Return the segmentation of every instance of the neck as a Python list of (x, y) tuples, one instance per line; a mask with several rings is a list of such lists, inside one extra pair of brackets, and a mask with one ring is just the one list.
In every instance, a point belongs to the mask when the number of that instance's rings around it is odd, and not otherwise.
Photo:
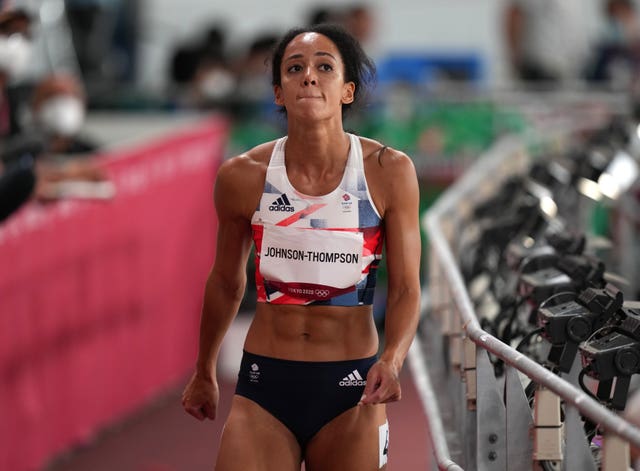
[(329, 167), (337, 164), (343, 164), (347, 156), (349, 147), (349, 139), (342, 127), (341, 121), (334, 126), (297, 126), (292, 124), (288, 125), (288, 137), (285, 150), (286, 154), (287, 165), (292, 165), (310, 167)]

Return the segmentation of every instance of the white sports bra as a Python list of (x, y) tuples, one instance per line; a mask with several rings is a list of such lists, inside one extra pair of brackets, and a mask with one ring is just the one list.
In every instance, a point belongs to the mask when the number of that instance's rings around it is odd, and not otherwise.
[(252, 219), (258, 301), (277, 304), (316, 304), (349, 306), (372, 304), (378, 266), (381, 258), (383, 242), (382, 220), (371, 199), (365, 177), (361, 143), (357, 136), (349, 134), (350, 148), (347, 164), (340, 184), (330, 193), (320, 196), (310, 196), (298, 192), (288, 180), (284, 151), (286, 136), (278, 140), (272, 153), (267, 171), (263, 194)]

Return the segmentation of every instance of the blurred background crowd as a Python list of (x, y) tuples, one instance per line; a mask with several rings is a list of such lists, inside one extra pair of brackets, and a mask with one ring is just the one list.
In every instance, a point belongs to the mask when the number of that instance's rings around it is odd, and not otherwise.
[[(162, 141), (181, 125), (216, 116), (228, 125), (222, 159), (284, 134), (286, 121), (273, 104), (269, 60), (272, 47), (289, 27), (327, 22), (340, 23), (357, 37), (377, 65), (377, 81), (366, 106), (347, 116), (346, 128), (407, 152), (415, 162), (421, 186), (421, 204), (423, 211), (465, 168), (503, 135), (553, 130), (580, 120), (621, 113), (640, 119), (640, 0), (493, 0), (454, 2), (446, 0), (274, 1), (159, 0), (0, 0), (0, 248), (16, 241), (26, 228), (34, 229), (61, 200), (115, 201), (120, 194), (142, 186), (141, 181), (158, 175), (169, 178), (174, 170), (196, 169), (199, 160), (177, 153), (184, 166), (164, 155), (147, 174), (116, 182), (111, 151), (131, 143), (159, 143), (150, 153), (162, 154)], [(0, 277), (0, 331), (3, 314), (17, 307), (47, 311), (46, 292), (29, 299), (14, 294), (17, 283), (37, 285), (16, 267), (19, 280)], [(204, 181), (205, 192), (197, 198), (207, 210), (192, 217), (168, 199), (165, 214), (180, 214), (196, 226), (209, 224), (211, 179)], [(124, 240), (122, 262), (115, 270), (124, 278), (143, 271), (142, 265), (131, 268), (130, 255), (154, 245), (144, 240)], [(19, 376), (12, 361), (16, 358), (9, 345), (6, 365), (0, 354), (0, 380), (12, 381)], [(212, 253), (197, 251), (190, 238), (178, 254), (185, 261), (189, 250), (204, 258), (198, 276), (206, 274)], [(196, 348), (195, 332), (199, 305), (188, 312), (193, 326), (183, 340), (191, 355)], [(145, 300), (127, 304), (133, 324), (148, 316)], [(74, 260), (75, 280), (90, 283), (90, 262)], [(186, 372), (193, 357), (188, 355), (162, 387)], [(176, 267), (165, 265), (152, 276), (166, 270), (168, 277), (179, 278)], [(0, 266), (20, 267), (18, 256), (6, 262), (0, 254)], [(129, 294), (129, 285), (111, 280), (119, 294)], [(197, 305), (202, 285), (197, 285), (189, 295)], [(375, 304), (377, 321), (383, 319), (383, 303)], [(175, 288), (174, 284), (155, 288), (166, 294)], [(33, 273), (58, 276), (38, 266)], [(61, 451), (69, 440), (50, 449)], [(148, 390), (135, 405), (150, 398)], [(44, 255), (31, 247), (24, 252)], [(21, 225), (8, 226), (22, 216)], [(104, 243), (111, 250), (118, 244)]]
[[(438, 158), (454, 154), (463, 159), (485, 147), (499, 133), (524, 127), (519, 116), (507, 115), (490, 104), (465, 99), (464, 91), (490, 91), (528, 88), (571, 91), (596, 88), (623, 92), (632, 104), (639, 95), (640, 27), (637, 6), (633, 0), (565, 1), (492, 0), (458, 8), (441, 1), (416, 2), (407, 0), (391, 5), (379, 1), (270, 3), (250, 2), (242, 6), (199, 0), (178, 4), (162, 0), (2, 0), (0, 13), (0, 136), (2, 140), (2, 190), (14, 196), (0, 198), (0, 217), (4, 219), (31, 195), (43, 201), (59, 193), (60, 181), (69, 178), (100, 182), (106, 177), (86, 159), (45, 159), (44, 155), (66, 156), (91, 154), (112, 137), (87, 135), (84, 124), (91, 115), (101, 111), (174, 113), (187, 111), (224, 113), (235, 121), (228, 153), (232, 154), (282, 133), (283, 124), (274, 111), (268, 67), (269, 51), (281, 33), (295, 25), (329, 22), (341, 23), (359, 39), (378, 65), (378, 84), (366, 113), (356, 114), (349, 123), (354, 130), (381, 139), (408, 152)], [(454, 108), (442, 104), (449, 98), (459, 101)], [(417, 106), (428, 100), (430, 107)]]

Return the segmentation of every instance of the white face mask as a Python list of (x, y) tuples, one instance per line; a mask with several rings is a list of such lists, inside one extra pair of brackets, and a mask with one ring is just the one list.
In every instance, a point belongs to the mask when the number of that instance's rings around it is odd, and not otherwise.
[(63, 95), (50, 98), (46, 102), (42, 104), (37, 116), (37, 121), (43, 128), (47, 132), (51, 134), (69, 137), (78, 133), (83, 125), (85, 116), (85, 109), (81, 100), (75, 97), (67, 95)]
[(21, 34), (13, 34), (10, 36), (0, 36), (0, 70), (5, 72), (11, 80), (24, 73), (30, 63), (32, 48), (31, 41)]
[(213, 69), (198, 81), (198, 90), (205, 99), (215, 100), (225, 98), (234, 90), (235, 84), (235, 80), (232, 74), (222, 69)]

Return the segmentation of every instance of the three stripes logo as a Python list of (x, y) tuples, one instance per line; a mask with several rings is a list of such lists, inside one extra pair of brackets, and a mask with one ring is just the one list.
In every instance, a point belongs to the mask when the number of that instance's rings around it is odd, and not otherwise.
[(286, 194), (283, 193), (282, 195), (272, 202), (268, 209), (272, 211), (294, 212), (294, 207), (290, 202)]
[(345, 377), (339, 382), (339, 386), (362, 386), (366, 385), (366, 380), (364, 380), (356, 369), (351, 373)]

